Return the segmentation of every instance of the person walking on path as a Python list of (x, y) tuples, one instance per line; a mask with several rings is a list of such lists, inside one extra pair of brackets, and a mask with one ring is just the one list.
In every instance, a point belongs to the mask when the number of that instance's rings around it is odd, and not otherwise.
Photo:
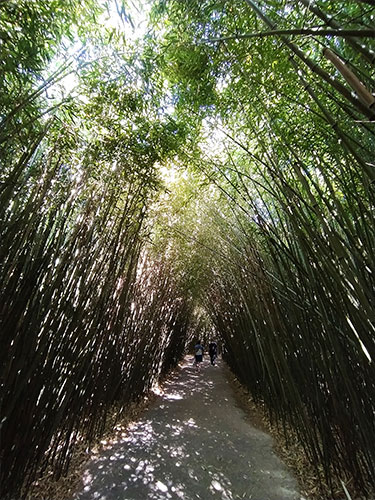
[(199, 339), (197, 343), (194, 347), (195, 355), (195, 359), (194, 363), (196, 366), (199, 371), (200, 369), (200, 362), (201, 364), (203, 360), (204, 348)]
[(213, 341), (209, 343), (209, 345), (208, 350), (211, 362), (211, 365), (215, 365), (215, 360), (217, 357), (217, 343), (214, 341)]

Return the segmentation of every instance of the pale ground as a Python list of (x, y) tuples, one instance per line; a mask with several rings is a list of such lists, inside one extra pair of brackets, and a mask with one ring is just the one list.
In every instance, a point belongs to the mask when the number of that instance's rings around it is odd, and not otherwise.
[(236, 404), (235, 396), (226, 376), (227, 369), (219, 359), (217, 366), (210, 366), (206, 358), (199, 374), (192, 365), (192, 358), (188, 357), (177, 371), (163, 387), (164, 392), (122, 439), (109, 447), (89, 463), (83, 479), (81, 491), (74, 496), (74, 500), (162, 500), (166, 499), (277, 500), (300, 500), (297, 483), (273, 451), (271, 437), (251, 425), (242, 410)]

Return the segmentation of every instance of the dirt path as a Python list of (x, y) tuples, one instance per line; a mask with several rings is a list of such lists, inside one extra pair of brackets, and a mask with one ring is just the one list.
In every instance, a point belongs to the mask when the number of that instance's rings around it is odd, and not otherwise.
[(82, 490), (73, 499), (88, 500), (203, 499), (242, 500), (300, 500), (296, 482), (272, 450), (272, 440), (268, 435), (252, 427), (246, 419), (243, 410), (237, 406), (232, 389), (226, 377), (226, 369), (220, 359), (217, 366), (210, 366), (206, 359), (201, 373), (197, 373), (191, 363), (191, 358), (187, 358), (180, 369), (164, 386), (165, 392), (153, 407), (146, 411), (141, 420), (132, 426), (127, 436), (109, 448), (89, 464), (83, 481)]

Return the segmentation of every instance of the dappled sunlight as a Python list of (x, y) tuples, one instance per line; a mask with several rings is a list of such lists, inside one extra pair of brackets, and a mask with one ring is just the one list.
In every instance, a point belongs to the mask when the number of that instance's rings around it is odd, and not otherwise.
[(175, 400), (182, 399), (183, 397), (182, 395), (178, 394), (170, 394), (166, 396), (165, 395), (165, 399), (170, 400)]
[[(194, 367), (190, 356), (166, 384), (165, 377), (173, 371), (191, 340), (217, 338), (229, 367), (278, 428), (289, 431), (304, 460), (312, 465), (322, 499), (348, 485), (352, 498), (367, 496), (375, 487), (375, 315), (375, 179), (374, 0), (225, 1), (179, 0), (0, 0), (0, 132), (1, 154), (0, 191), (0, 378), (1, 382), (0, 499), (39, 498), (67, 498), (56, 480), (57, 495), (50, 493), (51, 479), (71, 475), (86, 443), (102, 442), (82, 480), (82, 499), (166, 498), (279, 499), (295, 495), (280, 467), (273, 462), (269, 438), (246, 425), (218, 366)], [(144, 407), (141, 401), (153, 385), (157, 401), (130, 429), (112, 428), (122, 415), (130, 418)], [(306, 474), (298, 461), (298, 473)]]
[[(179, 372), (163, 385), (157, 404), (146, 413), (144, 418), (130, 426), (127, 433), (111, 444), (107, 442), (105, 450), (93, 458), (83, 477), (81, 491), (74, 499), (90, 499), (95, 498), (108, 500), (119, 499), (172, 499), (215, 498), (223, 500), (237, 500), (241, 498), (263, 498), (252, 496), (263, 489), (262, 480), (268, 493), (264, 498), (277, 500), (297, 498), (293, 482), (285, 484), (286, 472), (283, 468), (275, 469), (269, 436), (251, 427), (245, 422), (242, 412), (236, 406), (227, 383), (219, 366), (213, 367), (205, 360), (201, 372), (197, 371), (190, 358), (186, 358)], [(250, 460), (255, 452), (257, 459)]]

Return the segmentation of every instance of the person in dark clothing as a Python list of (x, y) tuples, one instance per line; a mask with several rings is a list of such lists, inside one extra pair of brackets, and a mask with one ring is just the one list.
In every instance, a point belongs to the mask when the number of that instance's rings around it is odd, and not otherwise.
[(203, 360), (204, 348), (200, 341), (199, 340), (195, 346), (194, 345), (195, 359), (194, 364), (196, 365), (199, 370), (200, 368), (200, 364)]
[(208, 349), (211, 362), (211, 366), (215, 364), (215, 360), (217, 357), (217, 343), (213, 341), (209, 343), (209, 345)]

